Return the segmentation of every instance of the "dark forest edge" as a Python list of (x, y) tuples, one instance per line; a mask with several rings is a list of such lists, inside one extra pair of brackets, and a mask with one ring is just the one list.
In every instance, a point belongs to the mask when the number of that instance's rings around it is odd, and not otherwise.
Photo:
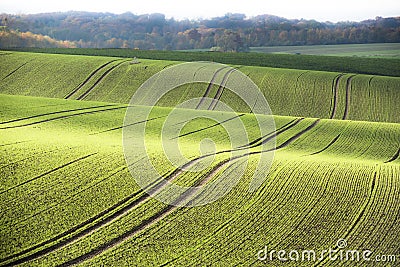
[(170, 51), (148, 50), (122, 49), (105, 49), (83, 48), (15, 48), (6, 50), (11, 51), (17, 51), (43, 53), (97, 56), (106, 56), (126, 58), (138, 58), (160, 60), (185, 61), (185, 62), (198, 61), (210, 61), (233, 65), (261, 66), (265, 67), (295, 69), (312, 70), (326, 71), (348, 73), (352, 73), (400, 77), (400, 59), (380, 58), (368, 58), (350, 57), (328, 56), (305, 55), (273, 54), (249, 53), (243, 52), (233, 53), (211, 52)]
[(211, 49), (219, 51), (230, 51), (243, 52), (248, 51), (249, 47), (300, 45), (354, 44), (377, 43), (400, 43), (400, 17), (376, 18), (359, 22), (319, 22), (315, 20), (293, 19), (288, 19), (271, 15), (261, 15), (247, 18), (244, 14), (235, 14), (229, 13), (224, 16), (209, 19), (191, 20), (176, 20), (159, 13), (135, 15), (129, 12), (121, 14), (85, 12), (71, 12), (48, 13), (27, 15), (0, 14), (0, 47), (54, 47), (101, 48), (135, 48), (143, 50), (170, 50)]

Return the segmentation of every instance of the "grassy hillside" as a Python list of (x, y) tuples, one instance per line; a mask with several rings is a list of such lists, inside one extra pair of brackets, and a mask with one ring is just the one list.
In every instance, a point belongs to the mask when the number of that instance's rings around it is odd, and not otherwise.
[[(400, 100), (400, 77), (390, 77), (318, 71), (309, 71), (248, 66), (235, 66), (242, 72), (248, 76), (257, 84), (264, 94), (274, 114), (288, 116), (311, 117), (390, 122), (400, 122), (400, 111), (397, 107)], [(131, 97), (140, 85), (150, 77), (161, 70), (179, 62), (173, 61), (139, 59), (140, 63), (130, 65), (131, 59), (105, 57), (40, 54), (14, 52), (7, 54), (3, 51), (0, 69), (0, 93), (73, 99), (124, 103), (128, 103)], [(203, 84), (185, 86), (166, 96), (159, 104), (163, 106), (175, 106), (178, 102), (195, 97), (202, 97), (208, 85)], [(248, 112), (249, 108), (239, 101), (237, 97), (225, 89), (220, 99), (242, 112)], [(214, 74), (216, 79), (222, 79), (228, 70)], [(214, 98), (218, 88), (212, 87), (209, 96)]]
[[(259, 133), (254, 126), (255, 114), (243, 114), (231, 123), (244, 123), (248, 133), (251, 155), (243, 177), (231, 192), (216, 202), (196, 208), (180, 208), (165, 205), (151, 198), (140, 189), (128, 172), (121, 145), (122, 126), (126, 105), (109, 103), (6, 95), (0, 95), (1, 110), (0, 121), (1, 146), (0, 167), (1, 243), (0, 266), (15, 263), (52, 266), (63, 264), (80, 263), (84, 266), (95, 265), (167, 265), (171, 266), (206, 265), (280, 265), (279, 260), (263, 263), (257, 259), (257, 252), (267, 246), (270, 250), (315, 248), (318, 252), (334, 246), (339, 238), (347, 239), (349, 249), (369, 249), (376, 254), (399, 255), (397, 244), (399, 239), (398, 218), (400, 183), (400, 159), (398, 155), (400, 144), (400, 124), (274, 116), (276, 127), (276, 143), (275, 160), (261, 187), (252, 194), (247, 191), (262, 148)], [(221, 153), (228, 148), (236, 150), (242, 147), (231, 147), (222, 124), (204, 119), (184, 126), (179, 141), (187, 158), (194, 159), (199, 156), (199, 142), (205, 138), (211, 138), (215, 141), (217, 154), (210, 168), (215, 168), (229, 156), (230, 152)], [(162, 107), (155, 107), (146, 125), (146, 138), (155, 166), (168, 177), (175, 170), (163, 155), (159, 131), (171, 109)], [(223, 168), (214, 173), (207, 169), (198, 173), (184, 173), (172, 179), (175, 184), (190, 185), (209, 180), (224, 170), (235, 171), (240, 165), (241, 160), (222, 163)], [(134, 166), (139, 169), (144, 168), (143, 155), (138, 154)], [(199, 116), (213, 111), (181, 110), (182, 114), (194, 112)], [(288, 266), (308, 266), (308, 263), (288, 262)], [(363, 266), (364, 262), (351, 262), (351, 266)], [(235, 114), (227, 113), (221, 115), (231, 119)], [(322, 265), (333, 266), (329, 260)], [(266, 148), (270, 141), (265, 136)], [(179, 115), (174, 123), (180, 124)]]
[(284, 68), (306, 70), (316, 70), (336, 72), (345, 72), (363, 74), (390, 76), (400, 76), (400, 59), (394, 58), (361, 58), (333, 56), (301, 55), (279, 54), (245, 53), (229, 53), (207, 52), (171, 51), (152, 51), (124, 49), (105, 49), (59, 48), (48, 48), (44, 49), (32, 48), (15, 49), (19, 51), (60, 54), (103, 56), (108, 56), (128, 58), (138, 57), (139, 58), (161, 60), (184, 61), (212, 61), (227, 64), (236, 65), (259, 66), (278, 68)]

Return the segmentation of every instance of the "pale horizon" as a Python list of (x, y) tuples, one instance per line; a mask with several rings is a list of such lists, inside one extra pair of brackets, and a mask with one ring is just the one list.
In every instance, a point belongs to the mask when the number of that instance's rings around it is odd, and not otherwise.
[(383, 17), (393, 17), (400, 16), (400, 4), (396, 0), (367, 1), (349, 1), (339, 0), (332, 2), (326, 2), (321, 5), (321, 1), (314, 0), (298, 1), (291, 0), (271, 1), (246, 1), (244, 6), (243, 1), (229, 1), (225, 0), (219, 1), (214, 1), (206, 0), (190, 3), (190, 1), (177, 0), (163, 1), (151, 0), (145, 1), (135, 1), (123, 0), (111, 2), (109, 1), (83, 1), (73, 0), (66, 2), (42, 0), (35, 1), (17, 0), (12, 1), (0, 1), (0, 13), (17, 14), (33, 14), (53, 12), (81, 11), (96, 12), (107, 12), (117, 14), (121, 14), (126, 12), (130, 12), (136, 15), (155, 13), (162, 13), (168, 18), (173, 18), (178, 20), (189, 19), (205, 19), (222, 16), (228, 13), (241, 13), (249, 17), (266, 14), (273, 15), (290, 19), (305, 19), (309, 20), (314, 19), (321, 22), (358, 21), (373, 19), (378, 16)]

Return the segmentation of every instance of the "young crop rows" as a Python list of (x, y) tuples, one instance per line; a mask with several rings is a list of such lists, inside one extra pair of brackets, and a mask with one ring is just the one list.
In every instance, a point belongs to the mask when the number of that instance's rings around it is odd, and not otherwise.
[[(13, 53), (0, 55), (3, 60), (0, 66), (0, 170), (0, 237), (0, 266), (111, 266), (233, 266), (281, 266), (283, 262), (258, 259), (257, 253), (266, 247), (270, 250), (317, 250), (338, 249), (337, 240), (345, 239), (350, 250), (370, 250), (376, 255), (394, 255), (400, 260), (399, 244), (400, 176), (400, 114), (397, 106), (400, 101), (400, 78), (357, 74), (244, 66), (217, 69), (209, 78), (209, 82), (183, 85), (165, 95), (153, 109), (148, 118), (123, 126), (124, 117), (130, 97), (151, 76), (177, 62), (139, 59), (139, 63), (119, 58), (20, 53)], [(257, 114), (249, 113), (249, 107), (226, 87), (235, 71), (242, 71), (255, 82), (266, 97), (274, 114), (275, 129), (262, 134), (257, 127)], [(172, 183), (183, 186), (201, 186), (210, 184), (242, 170), (244, 174), (233, 189), (215, 202), (195, 207), (180, 207), (176, 205), (205, 197), (201, 188), (186, 191), (166, 204), (155, 199), (147, 193), (158, 194)], [(204, 97), (193, 110), (178, 109), (170, 124), (183, 127), (176, 139), (188, 162), (175, 167), (164, 153), (161, 131), (173, 106), (196, 97)], [(148, 156), (136, 152), (133, 162), (127, 165), (121, 140), (124, 128), (141, 129), (135, 125), (145, 125)], [(262, 184), (253, 192), (248, 191), (261, 154), (274, 152), (275, 156)], [(314, 262), (286, 261), (287, 266), (366, 266), (364, 261), (332, 261), (328, 258)], [(140, 188), (128, 169), (133, 168), (144, 177), (150, 173), (147, 156), (161, 176), (145, 188)], [(244, 124), (248, 138), (234, 145), (230, 141), (240, 130), (228, 132), (229, 126)], [(215, 149), (202, 154), (198, 146), (206, 139), (212, 139)], [(235, 109), (236, 113), (218, 111), (218, 101), (223, 101)], [(196, 172), (184, 171), (208, 161), (208, 167)], [(193, 113), (202, 118), (189, 122), (184, 119)], [(219, 122), (206, 117), (211, 113), (218, 114)], [(137, 113), (146, 113), (146, 107), (137, 107)], [(397, 262), (387, 262), (385, 266), (396, 266)]]

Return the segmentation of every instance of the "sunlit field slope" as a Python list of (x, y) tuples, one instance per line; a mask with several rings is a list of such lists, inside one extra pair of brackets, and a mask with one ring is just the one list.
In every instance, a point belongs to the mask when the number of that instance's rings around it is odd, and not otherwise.
[[(0, 266), (302, 266), (398, 266), (400, 259), (400, 77), (308, 70), (281, 69), (255, 66), (234, 65), (236, 70), (222, 67), (210, 75), (209, 81), (179, 86), (161, 98), (145, 120), (141, 119), (150, 107), (137, 105), (130, 124), (124, 125), (129, 100), (142, 84), (156, 73), (181, 62), (137, 58), (41, 54), (0, 51)], [(159, 192), (171, 185), (194, 187), (223, 182), (224, 177), (234, 176), (241, 170), (245, 171), (233, 189), (215, 202), (195, 207), (179, 207), (173, 204), (206, 197), (201, 189), (187, 190), (166, 204), (150, 196), (147, 192)], [(268, 101), (274, 115), (253, 114), (242, 100), (228, 89), (233, 81), (229, 79), (232, 71), (241, 71), (258, 86)], [(146, 153), (134, 149), (128, 162), (124, 156), (123, 135), (129, 130), (133, 137), (142, 135), (141, 126), (145, 128)], [(205, 97), (228, 104), (235, 112), (220, 111), (218, 104), (202, 102), (194, 109), (173, 108), (178, 104), (197, 97)], [(175, 140), (188, 163), (173, 165), (164, 145)], [(339, 260), (347, 251), (370, 251), (369, 260)], [(277, 254), (280, 250), (300, 252), (299, 260), (279, 260)], [(138, 186), (137, 178), (150, 179), (154, 169), (160, 174), (145, 188)], [(262, 156), (269, 153), (274, 155), (271, 167), (258, 165)], [(305, 250), (314, 250), (317, 258), (301, 261), (301, 254)], [(261, 184), (251, 192), (255, 171), (261, 171)], [(175, 137), (169, 137), (163, 131), (166, 124), (179, 131)], [(239, 125), (243, 125), (247, 137), (233, 143), (232, 139), (240, 135)], [(274, 128), (262, 123), (263, 131), (257, 126), (259, 121), (266, 122), (273, 120)], [(187, 171), (206, 162), (207, 166), (199, 171)], [(320, 253), (330, 249), (334, 260)], [(275, 251), (271, 260), (267, 251)]]
[[(1, 95), (2, 112), (0, 125), (1, 139), (1, 248), (1, 265), (17, 264), (54, 266), (59, 264), (108, 265), (237, 265), (265, 265), (257, 257), (257, 252), (267, 246), (272, 249), (301, 249), (305, 247), (321, 250), (333, 247), (338, 239), (345, 238), (352, 249), (369, 249), (377, 254), (398, 255), (399, 225), (400, 160), (398, 156), (400, 144), (400, 124), (317, 119), (305, 119), (275, 115), (276, 131), (276, 151), (274, 163), (262, 186), (252, 194), (247, 190), (261, 147), (254, 141), (260, 137), (254, 127), (255, 114), (244, 114), (232, 121), (239, 120), (247, 127), (252, 154), (244, 176), (233, 190), (218, 201), (202, 207), (180, 208), (163, 204), (151, 198), (140, 189), (128, 172), (121, 145), (122, 123), (127, 106), (100, 102), (82, 101)], [(217, 125), (212, 121), (203, 120), (186, 126), (180, 139), (189, 158), (199, 157), (198, 144), (206, 137), (215, 140), (217, 153), (229, 149), (228, 139), (224, 137), (223, 124)], [(186, 173), (173, 178), (172, 182), (192, 186), (214, 174), (210, 169), (223, 167), (234, 171), (240, 161), (224, 162), (231, 152), (217, 154), (210, 168), (195, 174)], [(147, 123), (149, 129), (148, 142), (153, 148), (154, 155), (162, 155), (159, 131), (170, 108), (155, 107)], [(175, 170), (164, 157), (154, 157), (154, 164), (168, 177)], [(143, 155), (137, 155), (136, 168), (143, 168)], [(194, 112), (200, 115), (211, 111), (182, 110), (181, 113)], [(225, 113), (228, 119), (236, 114)], [(292, 261), (291, 266), (303, 266)], [(364, 265), (352, 262), (349, 266)]]
[[(391, 122), (400, 122), (400, 110), (397, 105), (400, 101), (400, 77), (387, 77), (379, 76), (316, 71), (280, 69), (262, 67), (234, 66), (253, 80), (263, 92), (274, 114), (280, 115), (357, 120)], [(63, 55), (55, 55), (13, 52), (9, 54), (3, 54), (0, 69), (0, 93), (73, 99), (124, 103), (128, 103), (131, 97), (143, 82), (158, 72), (174, 64), (183, 63), (179, 62), (140, 59), (131, 64), (133, 59)], [(164, 106), (174, 106), (179, 102), (194, 97), (203, 97), (206, 91), (206, 84), (196, 86), (192, 84), (169, 94), (159, 105)], [(241, 111), (245, 112), (249, 111), (236, 95), (232, 95), (229, 90), (224, 90), (220, 96), (221, 100)], [(210, 77), (210, 82), (226, 79), (229, 86), (229, 69), (222, 69)], [(219, 87), (212, 87), (207, 96), (212, 98), (219, 94)]]

